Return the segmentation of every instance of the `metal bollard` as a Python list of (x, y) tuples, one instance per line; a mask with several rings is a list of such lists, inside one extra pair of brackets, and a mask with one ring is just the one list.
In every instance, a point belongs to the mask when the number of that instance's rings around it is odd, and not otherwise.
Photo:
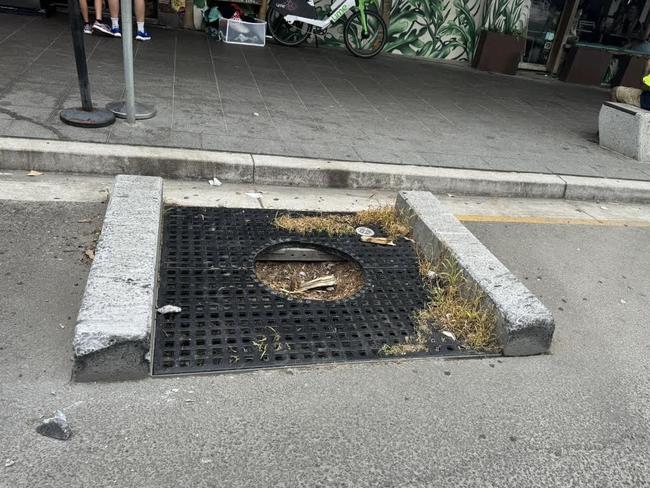
[(73, 126), (91, 128), (96, 128), (108, 126), (115, 122), (115, 117), (113, 113), (108, 110), (94, 108), (92, 103), (83, 36), (83, 28), (78, 0), (68, 0), (68, 8), (70, 25), (78, 79), (82, 106), (79, 108), (70, 108), (61, 110), (60, 115), (60, 119), (65, 123)]

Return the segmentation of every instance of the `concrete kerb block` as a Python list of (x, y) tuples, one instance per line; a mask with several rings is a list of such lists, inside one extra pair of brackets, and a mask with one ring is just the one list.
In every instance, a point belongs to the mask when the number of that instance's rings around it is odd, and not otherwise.
[(497, 314), (497, 336), (506, 356), (534, 355), (547, 352), (550, 347), (554, 329), (554, 319), (550, 312), (498, 259), (429, 192), (419, 191), (403, 191), (398, 194), (396, 208), (412, 214), (414, 238), (418, 246), (425, 255), (435, 261), (444, 253), (448, 253), (455, 258), (467, 279), (485, 293), (486, 299), (493, 306)]
[(163, 180), (157, 177), (117, 175), (114, 182), (100, 237), (95, 250), (95, 258), (92, 264), (77, 320), (73, 342), (74, 355), (73, 378), (77, 381), (115, 380), (136, 379), (148, 376), (150, 368), (146, 355), (149, 350), (151, 332), (155, 318), (155, 310), (163, 201)]
[(640, 161), (650, 162), (650, 112), (627, 104), (611, 102), (604, 102), (599, 113), (599, 144), (603, 147), (625, 155)]
[(555, 175), (528, 173), (496, 172), (477, 170), (347, 161), (339, 161), (260, 155), (252, 155), (255, 166), (255, 184), (321, 187), (338, 188), (368, 188), (425, 190), (437, 193), (449, 193), (493, 196), (539, 198), (563, 198), (566, 184), (561, 178)]
[(100, 144), (81, 142), (0, 137), (0, 169), (25, 170), (35, 169), (54, 172), (73, 172), (109, 175), (128, 174), (174, 178), (208, 178), (216, 177), (224, 182), (245, 183), (252, 183), (254, 174), (252, 157), (248, 154), (162, 147), (124, 145), (120, 144)]
[(565, 198), (569, 200), (590, 200), (613, 201), (640, 203), (650, 203), (650, 181), (604, 179), (588, 177), (570, 176), (561, 176), (566, 183), (566, 191)]

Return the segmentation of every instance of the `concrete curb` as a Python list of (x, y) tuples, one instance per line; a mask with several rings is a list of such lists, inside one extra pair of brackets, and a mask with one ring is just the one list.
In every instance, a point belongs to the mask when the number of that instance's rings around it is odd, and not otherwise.
[(398, 190), (422, 190), (434, 192), (484, 196), (532, 198), (561, 198), (583, 200), (610, 200), (635, 203), (650, 203), (650, 181), (644, 181), (518, 172), (506, 172), (350, 161), (342, 161), (172, 148), (0, 137), (0, 169), (87, 173), (108, 175), (127, 174), (158, 176), (169, 178), (209, 179), (215, 176), (223, 182), (338, 188), (376, 188)]
[(398, 193), (396, 208), (413, 214), (414, 218), (413, 226), (415, 241), (425, 255), (435, 261), (444, 253), (450, 253), (457, 261), (467, 279), (485, 293), (486, 299), (497, 311), (497, 335), (505, 356), (518, 356), (538, 354), (547, 352), (550, 346), (554, 329), (554, 320), (550, 312), (494, 255), (429, 192), (417, 191), (407, 191)]
[(161, 178), (119, 175), (115, 180), (106, 214), (78, 316), (73, 343), (74, 353), (73, 378), (77, 381), (118, 380), (143, 378), (149, 374), (149, 364), (145, 356), (149, 351), (150, 337), (154, 319), (157, 282), (163, 200), (163, 183)]
[(159, 147), (106, 144), (52, 140), (0, 137), (0, 169), (24, 170), (37, 169), (44, 171), (86, 173), (108, 175), (128, 174), (169, 178), (208, 178), (216, 177), (225, 182), (253, 183), (253, 161), (251, 156), (247, 154)]

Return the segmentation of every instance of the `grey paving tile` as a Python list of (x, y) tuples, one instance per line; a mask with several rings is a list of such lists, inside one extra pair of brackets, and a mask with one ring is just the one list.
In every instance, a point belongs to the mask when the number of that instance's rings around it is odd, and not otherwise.
[(33, 122), (24, 120), (15, 120), (2, 130), (4, 136), (23, 137), (43, 139), (60, 139), (56, 129), (51, 125), (45, 125), (37, 124)]

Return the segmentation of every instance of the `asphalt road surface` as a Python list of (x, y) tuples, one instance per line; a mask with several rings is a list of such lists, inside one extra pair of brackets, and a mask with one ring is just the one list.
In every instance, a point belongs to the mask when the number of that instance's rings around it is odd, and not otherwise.
[[(425, 359), (234, 374), (159, 378), (126, 383), (71, 384), (70, 374), (73, 327), (89, 266), (81, 261), (82, 252), (102, 223), (101, 182), (93, 180), (93, 187), (76, 200), (61, 184), (61, 197), (46, 195), (47, 202), (2, 200), (0, 208), (0, 487), (264, 487), (331, 486), (354, 487), (592, 487), (650, 486), (650, 306), (650, 227), (600, 219), (598, 225), (506, 222), (473, 222), (466, 224), (554, 313), (557, 325), (551, 354), (537, 357), (454, 360)], [(34, 432), (41, 416), (50, 416), (57, 409), (64, 409), (75, 433), (65, 442), (44, 437)], [(547, 211), (566, 203), (545, 202)], [(637, 206), (635, 215), (648, 211)]]

